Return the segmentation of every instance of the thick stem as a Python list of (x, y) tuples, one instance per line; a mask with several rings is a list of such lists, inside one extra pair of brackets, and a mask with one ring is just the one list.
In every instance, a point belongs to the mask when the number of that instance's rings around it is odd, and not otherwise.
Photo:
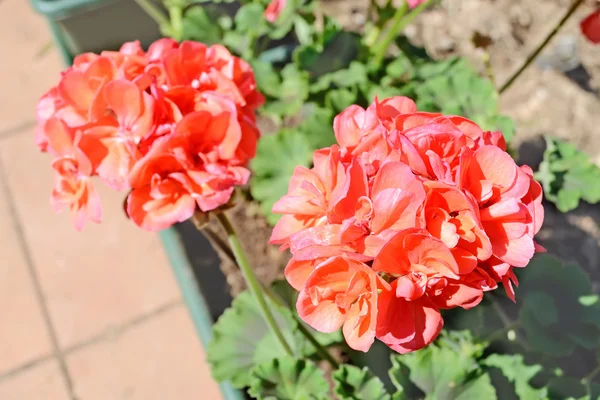
[(392, 22), (384, 37), (374, 51), (374, 65), (379, 67), (388, 51), (388, 48), (401, 31), (408, 25), (435, 0), (427, 0), (412, 9), (407, 15), (408, 5), (406, 0), (403, 5), (397, 9), (395, 14), (392, 19)]
[(386, 33), (385, 37), (381, 41), (381, 33), (375, 42), (376, 44), (374, 50), (374, 64), (378, 66), (380, 65), (388, 51), (388, 47), (397, 35), (399, 31), (399, 27), (408, 9), (408, 3), (405, 1), (402, 6), (397, 9), (394, 15), (390, 26)]
[[(309, 342), (316, 348), (317, 352), (322, 358), (330, 363), (334, 369), (338, 369), (339, 365), (332, 355), (329, 352), (316, 338), (304, 324), (296, 315), (292, 315), (298, 325), (298, 329)], [(214, 247), (220, 250), (228, 259), (230, 261), (237, 265), (238, 265), (234, 255), (229, 246), (208, 226), (205, 225), (199, 229)], [(268, 287), (262, 286), (264, 293), (275, 303), (279, 306), (285, 307), (285, 305), (281, 299)]]
[(240, 240), (227, 216), (223, 213), (218, 213), (217, 218), (226, 232), (231, 249), (240, 268), (248, 286), (249, 290), (256, 300), (263, 315), (265, 321), (287, 354), (292, 356), (293, 352), (285, 339), (270, 310), (263, 294), (263, 290), (252, 269), (242, 248)]
[[(328, 361), (333, 368), (337, 369), (339, 366), (338, 362), (335, 359), (327, 349), (327, 348), (322, 345), (306, 326), (304, 322), (295, 315), (293, 314), (292, 316), (296, 322), (298, 329), (309, 342), (314, 346), (317, 351), (317, 353), (321, 355), (322, 359)], [(273, 302), (282, 307), (286, 307), (286, 306), (280, 297), (267, 287), (263, 287), (266, 294)]]
[(600, 373), (600, 366), (597, 366), (597, 367), (585, 376), (582, 378), (582, 382), (591, 382), (592, 379), (599, 373)]
[(511, 319), (502, 308), (502, 306), (492, 297), (490, 297), (491, 304), (501, 320), (504, 326), (504, 328), (497, 331), (491, 334), (486, 340), (490, 342), (499, 338), (505, 333), (509, 332), (511, 330), (515, 330), (515, 339), (524, 349), (529, 350), (529, 345), (521, 337), (516, 331), (519, 326), (520, 328), (520, 321), (512, 321)]
[(208, 225), (204, 227), (199, 229), (204, 235), (213, 247), (221, 251), (227, 258), (230, 261), (237, 266), (237, 262), (235, 256), (231, 250), (231, 249), (221, 237), (216, 234)]
[(484, 338), (485, 341), (490, 343), (496, 340), (501, 339), (505, 339), (505, 337), (509, 331), (514, 330), (515, 330), (520, 327), (520, 322), (518, 321), (514, 321), (509, 324), (504, 326), (504, 327), (493, 332), (488, 336)]
[(162, 28), (170, 25), (168, 17), (157, 7), (149, 0), (135, 0), (138, 5)]
[(581, 4), (583, 4), (584, 0), (576, 0), (567, 11), (560, 21), (538, 46), (533, 53), (530, 54), (520, 67), (502, 86), (499, 90), (499, 93), (502, 93), (508, 89), (514, 82), (528, 67), (537, 57), (563, 26), (566, 22), (573, 14)]
[(171, 28), (171, 35), (174, 40), (179, 41), (183, 40), (183, 8), (177, 5), (175, 5), (168, 8), (170, 20)]
[(510, 318), (504, 311), (500, 305), (495, 299), (491, 298), (491, 300), (492, 306), (502, 321), (502, 322), (505, 327), (510, 325), (512, 324), (512, 320)]

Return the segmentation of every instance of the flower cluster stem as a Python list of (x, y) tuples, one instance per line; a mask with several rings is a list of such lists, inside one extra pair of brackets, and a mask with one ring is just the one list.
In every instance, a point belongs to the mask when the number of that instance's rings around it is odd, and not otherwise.
[(171, 26), (171, 35), (174, 40), (179, 41), (183, 40), (183, 8), (178, 5), (174, 5), (169, 7), (168, 11), (169, 11), (170, 22)]
[(388, 51), (390, 45), (402, 30), (413, 21), (423, 11), (434, 1), (432, 0), (426, 0), (413, 9), (407, 14), (408, 8), (408, 4), (406, 0), (405, 1), (402, 6), (397, 9), (392, 19), (391, 25), (386, 32), (384, 37), (377, 44), (373, 52), (374, 56), (373, 63), (376, 67), (379, 67)]
[(532, 63), (558, 32), (563, 27), (566, 22), (573, 14), (581, 4), (583, 4), (584, 0), (575, 0), (575, 1), (563, 16), (556, 26), (553, 29), (531, 54), (526, 58), (521, 66), (501, 87), (497, 92), (502, 93), (508, 89), (514, 82), (528, 67)]
[(217, 218), (223, 227), (227, 235), (230, 246), (233, 253), (248, 286), (249, 290), (256, 300), (262, 313), (264, 319), (272, 332), (275, 336), (286, 353), (292, 357), (293, 353), (289, 345), (285, 339), (282, 332), (277, 324), (264, 296), (262, 287), (255, 275), (242, 248), (239, 238), (227, 216), (223, 213), (218, 213)]
[[(337, 369), (340, 365), (338, 363), (328, 350), (324, 347), (297, 316), (293, 315), (294, 318), (297, 324), (298, 331), (314, 346), (318, 354), (325, 360), (330, 363), (333, 368)], [(207, 225), (199, 229), (214, 247), (221, 251), (227, 259), (237, 265), (239, 265), (230, 247)], [(280, 298), (267, 287), (261, 285), (263, 291), (271, 300), (279, 306), (285, 306)]]
[(135, 0), (138, 5), (158, 24), (161, 29), (166, 26), (169, 26), (170, 24), (168, 17), (164, 14), (162, 10), (157, 7), (149, 0)]

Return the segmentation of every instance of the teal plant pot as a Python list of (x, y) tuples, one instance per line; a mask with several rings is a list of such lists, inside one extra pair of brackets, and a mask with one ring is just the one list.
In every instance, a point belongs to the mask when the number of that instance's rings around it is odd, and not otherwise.
[[(151, 42), (161, 37), (155, 22), (146, 15), (133, 0), (31, 0), (35, 9), (47, 17), (57, 46), (66, 65), (70, 65), (75, 55), (86, 52), (99, 52), (103, 50), (118, 49), (124, 41), (140, 40), (143, 46), (147, 47)], [(216, 319), (231, 300), (225, 290), (217, 291), (215, 296), (213, 282), (204, 282), (203, 289), (198, 283), (198, 274), (188, 258), (182, 235), (183, 229), (178, 230), (173, 227), (158, 233), (187, 308), (192, 318), (198, 337), (206, 349), (212, 337), (212, 326)], [(208, 242), (199, 232), (195, 231), (193, 239), (194, 245), (202, 247), (205, 259), (203, 277), (217, 280), (220, 273), (219, 260)], [(221, 382), (220, 387), (224, 400), (244, 400), (246, 397), (242, 391), (236, 389), (228, 382)], [(209, 306), (203, 291), (210, 287), (210, 304), (218, 304), (218, 309)]]
[(139, 40), (145, 48), (153, 41), (161, 37), (159, 29), (157, 25), (134, 0), (31, 0), (31, 4), (36, 11), (46, 17), (50, 24), (55, 36), (67, 53), (74, 55), (86, 52), (99, 52), (103, 50), (117, 50), (123, 42)]

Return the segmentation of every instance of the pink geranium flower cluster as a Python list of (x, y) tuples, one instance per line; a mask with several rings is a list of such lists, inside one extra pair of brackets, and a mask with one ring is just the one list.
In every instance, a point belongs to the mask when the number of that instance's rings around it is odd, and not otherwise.
[(271, 242), (290, 249), (293, 256), (285, 271), (288, 282), (300, 292), (297, 305), (300, 316), (318, 331), (331, 332), (341, 328), (348, 343), (354, 349), (367, 351), (376, 337), (397, 352), (403, 353), (420, 349), (435, 339), (444, 324), (439, 310), (457, 307), (468, 309), (480, 303), (485, 292), (495, 290), (500, 282), (514, 301), (513, 284), (518, 284), (512, 269), (526, 266), (536, 251), (543, 250), (533, 240), (543, 221), (542, 191), (528, 166), (518, 167), (507, 152), (503, 135), (498, 132), (485, 132), (466, 118), (418, 112), (413, 101), (402, 96), (375, 102), (367, 109), (352, 105), (334, 119), (334, 129), (338, 144), (315, 152), (313, 169), (297, 167), (285, 196), (273, 206), (273, 212), (284, 214), (272, 233)]
[(191, 217), (195, 210), (210, 211), (228, 202), (236, 185), (245, 184), (250, 176), (246, 164), (254, 156), (259, 133), (256, 126), (254, 112), (265, 100), (257, 90), (253, 71), (245, 61), (231, 55), (225, 47), (217, 45), (209, 47), (201, 43), (185, 41), (180, 44), (170, 39), (161, 39), (152, 44), (146, 53), (137, 41), (124, 44), (118, 52), (106, 51), (99, 54), (88, 53), (76, 57), (72, 66), (63, 73), (59, 84), (51, 89), (40, 99), (37, 109), (38, 122), (35, 141), (42, 151), (47, 151), (55, 157), (52, 166), (57, 173), (57, 181), (50, 200), (57, 211), (67, 208), (71, 210), (76, 228), (81, 229), (87, 219), (97, 222), (101, 220), (101, 204), (90, 177), (97, 175), (112, 189), (129, 192), (125, 208), (131, 219), (141, 227), (150, 230), (158, 230)]

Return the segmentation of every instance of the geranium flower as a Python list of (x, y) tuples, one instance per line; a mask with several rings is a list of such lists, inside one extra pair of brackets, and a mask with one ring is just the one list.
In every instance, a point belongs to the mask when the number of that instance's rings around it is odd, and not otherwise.
[(76, 227), (81, 228), (86, 218), (98, 221), (100, 214), (99, 202), (89, 180), (96, 174), (111, 188), (122, 191), (131, 189), (127, 203), (127, 212), (134, 222), (145, 229), (158, 230), (189, 218), (197, 209), (207, 212), (228, 203), (236, 185), (246, 184), (249, 177), (248, 162), (254, 157), (259, 136), (254, 112), (265, 100), (257, 90), (253, 72), (249, 64), (232, 55), (222, 46), (207, 46), (201, 43), (185, 41), (180, 44), (170, 39), (162, 39), (153, 43), (145, 53), (138, 41), (125, 43), (118, 51), (104, 51), (99, 54), (87, 53), (76, 56), (72, 66), (64, 72), (59, 83), (42, 96), (37, 107), (37, 123), (35, 140), (40, 149), (58, 157), (52, 164), (59, 174), (59, 180), (52, 196), (52, 202), (56, 209), (70, 207), (76, 215)]
[[(291, 250), (292, 257), (286, 268), (285, 275), (290, 284), (304, 295), (298, 305), (301, 316), (318, 330), (329, 331), (343, 325), (346, 317), (343, 312), (331, 316), (333, 324), (328, 325), (320, 320), (328, 313), (319, 309), (332, 310), (334, 299), (350, 287), (350, 277), (336, 274), (333, 268), (320, 268), (334, 259), (352, 260), (366, 274), (376, 276), (386, 283), (377, 296), (377, 321), (374, 328), (372, 315), (363, 340), (350, 345), (365, 351), (374, 336), (400, 353), (417, 350), (432, 342), (444, 326), (440, 310), (458, 307), (469, 309), (478, 305), (486, 292), (496, 289), (501, 282), (510, 297), (514, 300), (515, 267), (525, 267), (536, 251), (544, 250), (533, 241), (543, 222), (542, 190), (529, 167), (518, 167), (506, 151), (506, 144), (500, 132), (485, 132), (473, 122), (461, 117), (419, 112), (410, 99), (397, 97), (380, 101), (376, 99), (367, 109), (352, 105), (334, 119), (334, 131), (339, 144), (315, 153), (314, 169), (298, 168), (295, 172), (287, 194), (273, 207), (273, 211), (284, 214), (274, 229), (271, 241)], [(318, 290), (313, 288), (312, 276), (318, 277)], [(363, 284), (365, 296), (370, 296), (371, 290)], [(373, 312), (370, 306), (362, 315)]]
[(99, 198), (90, 180), (92, 173), (92, 164), (80, 147), (82, 137), (81, 132), (71, 129), (58, 119), (52, 118), (45, 123), (45, 130), (49, 148), (51, 148), (56, 157), (52, 163), (52, 167), (57, 173), (57, 180), (51, 195), (51, 204), (57, 213), (68, 207), (73, 217), (73, 224), (77, 230), (82, 230), (85, 223), (88, 219), (99, 224), (102, 212)]
[(131, 192), (128, 199), (127, 212), (135, 223), (148, 230), (159, 230), (190, 218), (196, 207), (203, 211), (210, 211), (228, 202), (236, 185), (242, 185), (248, 182), (249, 172), (236, 157), (242, 136), (255, 135), (254, 132), (244, 132), (244, 127), (238, 123), (235, 104), (229, 99), (212, 95), (207, 97), (203, 109), (188, 114), (174, 126), (173, 132), (156, 140), (151, 149), (135, 166), (130, 175)]
[(422, 3), (423, 3), (427, 0), (407, 0), (409, 8), (411, 8), (411, 9), (416, 7)]
[(129, 174), (134, 164), (142, 155), (138, 148), (139, 141), (154, 130), (154, 100), (151, 95), (139, 89), (134, 83), (123, 80), (115, 80), (106, 84), (96, 98), (90, 111), (94, 116), (95, 123), (85, 130), (85, 134), (97, 141), (95, 152), (97, 160), (96, 172), (108, 185), (116, 190), (124, 190), (129, 188), (128, 181)]
[(287, 0), (271, 0), (264, 12), (264, 16), (267, 21), (273, 24), (286, 7)]
[(333, 332), (342, 328), (344, 336), (349, 346), (356, 350), (367, 351), (375, 339), (378, 309), (377, 308), (379, 291), (389, 291), (391, 287), (366, 265), (358, 261), (342, 256), (337, 256), (326, 260), (317, 266), (307, 279), (304, 288), (300, 293), (297, 302), (298, 311), (303, 320), (316, 329), (323, 332)]

